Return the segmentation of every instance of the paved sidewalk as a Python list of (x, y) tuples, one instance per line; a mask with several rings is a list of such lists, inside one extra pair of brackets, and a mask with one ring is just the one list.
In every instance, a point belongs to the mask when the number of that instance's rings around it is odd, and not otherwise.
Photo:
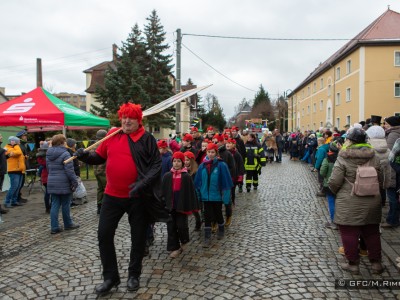
[[(193, 231), (195, 221), (190, 217), (191, 242), (182, 254), (176, 259), (169, 258), (166, 248), (166, 224), (156, 224), (156, 238), (149, 257), (145, 258), (140, 290), (135, 293), (128, 292), (126, 288), (127, 272), (130, 246), (129, 225), (125, 216), (119, 226), (115, 239), (120, 268), (121, 284), (118, 290), (114, 290), (103, 299), (399, 299), (400, 290), (381, 289), (347, 290), (335, 289), (335, 279), (400, 279), (394, 260), (400, 253), (400, 229), (383, 230), (382, 236), (384, 257), (383, 261), (388, 269), (381, 275), (370, 274), (368, 259), (362, 258), (361, 275), (353, 276), (341, 270), (338, 265), (344, 258), (336, 251), (340, 245), (340, 238), (337, 231), (323, 228), (328, 216), (326, 200), (315, 196), (317, 187), (315, 176), (304, 163), (289, 161), (286, 155), (282, 164), (268, 164), (261, 175), (259, 190), (248, 193), (238, 194), (232, 225), (227, 229), (226, 238), (220, 242), (213, 237), (211, 249), (201, 248), (202, 234)], [(0, 299), (95, 299), (94, 286), (101, 282), (101, 268), (97, 244), (97, 221), (95, 198), (96, 182), (84, 182), (89, 194), (89, 202), (72, 210), (73, 220), (82, 225), (80, 229), (50, 236), (49, 217), (45, 212), (41, 191), (35, 187), (29, 197), (30, 201), (25, 206), (14, 208), (2, 218), (6, 221), (0, 226)]]

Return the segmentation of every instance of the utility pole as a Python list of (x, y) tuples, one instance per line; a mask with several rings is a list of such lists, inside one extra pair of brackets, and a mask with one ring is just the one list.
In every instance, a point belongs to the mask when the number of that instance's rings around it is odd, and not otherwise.
[[(178, 28), (176, 31), (177, 33), (177, 38), (176, 59), (176, 91), (177, 95), (180, 92), (181, 88), (181, 39), (182, 41), (181, 29)], [(180, 102), (178, 102), (175, 107), (176, 111), (176, 132), (180, 132), (181, 114), (181, 106)]]

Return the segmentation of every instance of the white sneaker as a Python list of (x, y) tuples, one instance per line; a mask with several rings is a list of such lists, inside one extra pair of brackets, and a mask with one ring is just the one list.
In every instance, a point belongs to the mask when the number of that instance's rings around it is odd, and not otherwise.
[(169, 256), (171, 258), (175, 258), (179, 256), (182, 252), (182, 248), (179, 249), (171, 252)]

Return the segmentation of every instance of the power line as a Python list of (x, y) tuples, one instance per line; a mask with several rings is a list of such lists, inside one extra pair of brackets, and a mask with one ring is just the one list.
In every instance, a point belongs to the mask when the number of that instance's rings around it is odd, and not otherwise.
[(182, 36), (186, 35), (187, 36), (203, 37), (212, 38), (231, 39), (252, 40), (258, 40), (279, 41), (349, 41), (354, 39), (342, 38), (280, 38), (260, 37), (261, 38), (255, 37), (249, 37), (231, 36), (209, 35), (203, 34), (199, 34), (183, 33)]
[(225, 75), (221, 72), (216, 69), (204, 60), (191, 50), (185, 45), (182, 42), (181, 45), (185, 48), (200, 60), (216, 72), (233, 83), (241, 87), (250, 91), (256, 92), (258, 92), (254, 90), (244, 86), (235, 81), (231, 79), (227, 76)]

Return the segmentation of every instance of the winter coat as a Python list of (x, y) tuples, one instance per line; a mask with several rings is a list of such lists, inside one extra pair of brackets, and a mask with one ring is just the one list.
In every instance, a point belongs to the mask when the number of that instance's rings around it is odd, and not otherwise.
[(383, 172), (383, 188), (386, 189), (390, 186), (391, 178), (391, 168), (389, 164), (389, 160), (388, 159), (390, 151), (388, 148), (387, 143), (385, 139), (369, 139), (369, 143), (372, 145), (375, 152), (375, 156), (379, 159), (380, 163), (380, 167)]
[(245, 141), (241, 138), (239, 134), (234, 138), (236, 142), (236, 148), (241, 156), (242, 156), (243, 161), (246, 155)]
[(276, 144), (278, 149), (283, 149), (285, 144), (285, 140), (283, 136), (280, 133), (278, 136), (277, 134), (275, 138)]
[(65, 160), (71, 157), (66, 147), (62, 146), (54, 146), (56, 147), (51, 147), (47, 150), (46, 159), (46, 163), (48, 172), (47, 191), (50, 194), (55, 194), (60, 195), (71, 194), (78, 185), (77, 177), (75, 174), (72, 162), (64, 164)]
[(266, 165), (266, 160), (264, 150), (259, 143), (258, 144), (255, 140), (253, 141), (248, 141), (245, 145), (246, 151), (246, 155), (244, 159), (244, 164), (246, 172), (247, 171), (258, 171), (262, 168), (261, 167)]
[(234, 178), (236, 172), (235, 171), (236, 168), (234, 159), (232, 153), (226, 149), (225, 145), (223, 145), (218, 148), (218, 152), (220, 157), (227, 165), (232, 178)]
[[(2, 148), (0, 148), (0, 176), (6, 174), (7, 172), (7, 161), (6, 154), (6, 150)], [(1, 146), (1, 142), (0, 144)], [(1, 185), (0, 187), (1, 189)]]
[[(74, 171), (76, 175), (76, 176), (80, 177), (80, 169), (79, 160), (75, 159), (73, 161), (73, 165)], [(71, 157), (72, 156), (73, 156), (74, 151), (72, 149), (68, 148), (67, 149), (69, 153)]]
[(274, 153), (276, 153), (278, 149), (275, 138), (271, 136), (270, 136), (265, 139), (265, 144), (267, 148), (267, 149), (272, 151), (272, 149)]
[(235, 173), (233, 178), (232, 176), (233, 182), (242, 182), (243, 180), (243, 175), (245, 174), (244, 163), (242, 157), (236, 149), (230, 151), (232, 154), (235, 161)]
[(191, 152), (195, 155), (193, 156), (196, 156), (198, 152), (198, 150), (191, 146), (192, 147), (187, 148), (185, 147), (181, 147), (180, 152), (185, 153), (187, 151)]
[[(106, 163), (102, 163), (104, 164), (94, 165), (93, 167), (95, 177), (96, 176), (106, 176)], [(91, 150), (93, 152), (95, 152), (98, 147), (97, 145), (97, 147)]]
[[(4, 149), (6, 150), (5, 154), (7, 158), (7, 172), (13, 174), (21, 174), (25, 173), (26, 167), (25, 162), (25, 158), (21, 149), (19, 145), (15, 144), (16, 145), (7, 144)], [(12, 151), (13, 155), (11, 157), (11, 153)]]
[(225, 204), (230, 204), (231, 188), (233, 187), (233, 183), (226, 163), (219, 158), (215, 158), (214, 160), (210, 161), (206, 161), (200, 165), (195, 178), (195, 186), (198, 197), (201, 201), (206, 202), (210, 201), (215, 202), (222, 202)]
[(324, 178), (323, 182), (323, 186), (326, 187), (328, 187), (328, 182), (332, 173), (333, 169), (334, 163), (328, 161), (328, 159), (327, 157), (323, 159), (320, 170), (320, 175)]
[(330, 190), (336, 195), (334, 223), (341, 225), (359, 226), (371, 224), (379, 224), (381, 221), (381, 195), (360, 197), (356, 195), (351, 195), (352, 186), (348, 181), (354, 183), (356, 175), (357, 167), (368, 162), (372, 166), (377, 170), (379, 183), (382, 184), (383, 180), (383, 174), (380, 165), (379, 158), (375, 156), (374, 150), (367, 144), (356, 144), (340, 150), (330, 178), (328, 182)]
[(172, 166), (172, 154), (170, 151), (166, 151), (168, 152), (164, 153), (161, 155), (162, 163), (161, 178), (163, 178), (163, 176), (171, 170)]
[(315, 156), (315, 164), (314, 168), (319, 170), (321, 167), (322, 162), (325, 157), (326, 157), (327, 153), (329, 150), (329, 144), (324, 144), (317, 148), (317, 150)]
[[(393, 150), (392, 149), (397, 139), (400, 138), (400, 126), (394, 126), (386, 130), (386, 139), (389, 150)], [(394, 188), (396, 187), (396, 174), (390, 169), (391, 170), (390, 173), (391, 173), (390, 177), (390, 181), (387, 187)]]
[(207, 151), (205, 151), (207, 150), (203, 151), (200, 149), (197, 154), (195, 159), (198, 165), (201, 165), (199, 164), (203, 163), (204, 160), (207, 154)]
[(190, 214), (200, 209), (198, 201), (196, 196), (194, 184), (192, 178), (186, 171), (181, 173), (181, 188), (179, 192), (173, 192), (173, 172), (167, 172), (164, 176), (162, 180), (162, 194), (166, 204), (166, 208), (170, 211), (175, 210), (178, 212), (186, 214)]
[(47, 184), (48, 180), (48, 172), (46, 164), (46, 159), (45, 155), (43, 156), (38, 156), (37, 159), (38, 165), (42, 168), (40, 174), (42, 184)]

